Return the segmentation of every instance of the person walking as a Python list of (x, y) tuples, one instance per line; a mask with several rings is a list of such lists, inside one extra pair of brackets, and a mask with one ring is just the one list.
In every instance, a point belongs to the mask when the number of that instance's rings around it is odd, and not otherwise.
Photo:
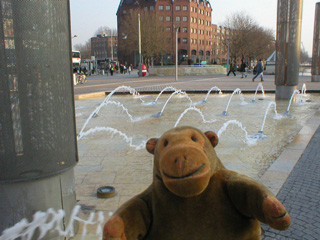
[(241, 78), (244, 78), (245, 75), (245, 79), (247, 77), (246, 70), (246, 64), (243, 60), (240, 68), (240, 70), (242, 75)]
[(111, 65), (110, 69), (110, 73), (112, 77), (113, 75), (114, 69), (113, 65)]
[(130, 64), (128, 67), (129, 76), (132, 70), (132, 68)]
[(235, 74), (236, 69), (236, 65), (233, 61), (230, 65), (230, 69), (227, 75), (228, 77), (231, 72), (235, 75), (233, 76), (236, 76), (236, 72)]
[(261, 82), (264, 81), (263, 78), (263, 68), (262, 61), (260, 58), (255, 68), (256, 70), (256, 75), (252, 78), (252, 82), (254, 82), (254, 80), (258, 77), (262, 78), (261, 79)]

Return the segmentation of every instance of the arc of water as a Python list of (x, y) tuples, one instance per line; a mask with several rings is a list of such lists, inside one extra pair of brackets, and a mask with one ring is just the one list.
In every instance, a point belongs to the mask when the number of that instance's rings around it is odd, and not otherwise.
[(235, 95), (233, 94), (239, 94), (241, 101), (244, 102), (244, 100), (243, 96), (241, 92), (241, 89), (238, 88), (234, 90), (230, 97), (227, 105), (225, 111), (221, 114), (225, 116), (227, 115), (227, 113), (228, 109), (233, 96)]
[(156, 116), (156, 117), (160, 117), (165, 109), (168, 103), (174, 95), (179, 94), (185, 95), (188, 99), (190, 102), (190, 106), (192, 105), (192, 101), (191, 99), (186, 92), (180, 90), (176, 90), (178, 91), (173, 92), (167, 100), (162, 109)]
[(265, 97), (265, 93), (262, 83), (259, 83), (257, 87), (255, 92), (254, 99), (253, 98), (252, 102), (255, 102), (255, 99), (259, 88), (260, 88), (263, 95), (263, 97)]
[(134, 120), (131, 114), (129, 113), (127, 108), (125, 107), (124, 106), (124, 105), (119, 102), (111, 101), (109, 101), (104, 104), (106, 105), (111, 104), (119, 107), (122, 108), (123, 112), (124, 110), (132, 122), (134, 121)]
[(242, 126), (242, 123), (236, 120), (230, 120), (223, 124), (223, 126), (219, 129), (217, 134), (219, 138), (222, 134), (227, 128), (230, 125), (235, 125), (237, 126), (244, 132), (245, 136), (245, 141), (249, 146), (255, 144), (257, 140), (255, 139), (250, 139), (248, 136), (248, 132), (247, 132), (245, 127)]
[(287, 115), (289, 115), (289, 110), (291, 106), (292, 101), (295, 94), (299, 94), (300, 96), (300, 101), (301, 99), (301, 95), (299, 90), (295, 90), (292, 95), (289, 102), (287, 109), (285, 113)]
[(166, 87), (159, 93), (157, 97), (153, 102), (156, 103), (160, 97), (163, 93), (164, 92), (168, 90), (179, 91), (177, 89), (171, 86), (167, 86), (169, 87)]
[(60, 237), (72, 237), (75, 235), (74, 226), (74, 222), (77, 221), (84, 223), (84, 231), (82, 235), (83, 240), (87, 230), (86, 227), (88, 225), (98, 224), (97, 230), (97, 234), (100, 234), (102, 231), (102, 225), (104, 222), (104, 217), (103, 212), (99, 212), (97, 221), (94, 221), (96, 213), (92, 212), (87, 220), (82, 219), (77, 216), (81, 207), (78, 205), (74, 207), (74, 208), (70, 216), (69, 222), (65, 230), (60, 229), (64, 220), (65, 214), (64, 210), (58, 210), (57, 212), (51, 208), (46, 211), (48, 212), (39, 212), (41, 211), (35, 213), (31, 222), (28, 222), (27, 219), (23, 219), (12, 227), (7, 229), (3, 231), (2, 235), (0, 236), (0, 240), (14, 240), (20, 238), (26, 240), (32, 240), (38, 228), (39, 230), (39, 234), (38, 239), (43, 239), (49, 231), (57, 231)]
[[(85, 122), (83, 126), (80, 131), (79, 135), (81, 136), (85, 128), (93, 117), (97, 115), (103, 106), (108, 102), (115, 92), (122, 89), (129, 90), (130, 94), (137, 94), (139, 96), (141, 95), (134, 89), (128, 86), (120, 86), (115, 89), (109, 94), (108, 95), (97, 108), (93, 111)], [(141, 97), (140, 96), (140, 100), (143, 102), (144, 102)]]
[(210, 95), (211, 91), (215, 90), (219, 91), (219, 95), (223, 94), (222, 93), (221, 89), (216, 86), (215, 86), (211, 88), (208, 92), (204, 100), (203, 99), (204, 104), (207, 100), (209, 95)]
[(187, 112), (192, 111), (198, 112), (202, 119), (203, 123), (212, 123), (217, 121), (215, 120), (205, 120), (205, 118), (203, 114), (200, 109), (199, 109), (195, 107), (190, 107), (186, 109), (185, 109), (183, 113), (180, 115), (175, 124), (174, 127), (178, 127), (177, 126), (181, 120)]
[(129, 145), (131, 147), (135, 148), (135, 150), (140, 150), (144, 148), (147, 141), (141, 141), (143, 142), (139, 145), (134, 145), (133, 142), (133, 138), (131, 137), (129, 137), (124, 133), (114, 128), (110, 127), (96, 127), (91, 129), (90, 129), (87, 131), (82, 133), (82, 135), (78, 137), (78, 141), (82, 139), (84, 137), (95, 133), (96, 132), (106, 131), (107, 132), (112, 133), (112, 135), (117, 134), (121, 136)]
[(271, 106), (274, 106), (274, 112), (276, 116), (276, 119), (280, 119), (276, 109), (276, 103), (274, 102), (270, 102), (267, 107), (265, 113), (263, 121), (261, 127), (260, 131), (257, 133), (262, 134), (263, 134), (263, 131), (267, 115), (269, 110)]

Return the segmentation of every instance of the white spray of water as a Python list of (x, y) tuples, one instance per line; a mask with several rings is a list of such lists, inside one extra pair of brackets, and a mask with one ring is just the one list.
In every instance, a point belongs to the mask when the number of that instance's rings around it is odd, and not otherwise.
[(267, 115), (269, 110), (271, 106), (274, 106), (274, 111), (275, 115), (274, 119), (282, 119), (282, 116), (277, 113), (276, 107), (276, 103), (274, 102), (270, 102), (268, 105), (266, 110), (265, 113), (261, 128), (261, 130), (259, 131), (263, 132), (264, 127)]
[(84, 130), (90, 121), (94, 116), (97, 116), (102, 107), (108, 102), (115, 92), (119, 91), (120, 90), (128, 90), (130, 93), (131, 94), (139, 96), (141, 101), (144, 102), (140, 96), (140, 94), (134, 89), (128, 86), (120, 86), (115, 89), (109, 94), (108, 95), (103, 101), (90, 115), (84, 124), (82, 128), (79, 133), (78, 139), (79, 141), (82, 137), (82, 134)]
[(144, 148), (146, 144), (147, 141), (142, 141), (142, 143), (138, 145), (134, 145), (133, 142), (133, 138), (131, 137), (129, 137), (124, 133), (114, 128), (110, 127), (94, 127), (85, 132), (82, 133), (81, 138), (95, 133), (98, 132), (104, 131), (112, 134), (112, 138), (115, 134), (119, 135), (128, 143), (130, 147), (135, 148), (135, 150), (140, 150)]
[(215, 90), (219, 91), (219, 95), (223, 94), (222, 93), (221, 89), (216, 86), (215, 86), (211, 88), (208, 92), (204, 100), (204, 102), (206, 102), (208, 98), (208, 97), (213, 90)]
[(201, 116), (203, 123), (213, 123), (217, 121), (218, 120), (211, 119), (213, 120), (205, 120), (205, 118), (203, 114), (200, 109), (199, 109), (195, 107), (190, 107), (186, 109), (185, 109), (183, 113), (180, 115), (175, 124), (174, 127), (178, 127), (177, 126), (180, 122), (181, 120), (187, 112), (191, 111), (195, 111), (195, 112), (199, 113), (200, 117)]
[(219, 130), (217, 134), (219, 138), (221, 138), (220, 137), (225, 130), (226, 132), (227, 127), (230, 125), (235, 125), (237, 126), (244, 132), (245, 136), (245, 142), (250, 146), (256, 144), (257, 140), (258, 139), (249, 138), (248, 136), (248, 132), (247, 132), (245, 127), (242, 126), (242, 123), (236, 120), (230, 120), (223, 124), (223, 125)]
[(224, 112), (223, 111), (223, 115), (226, 115), (231, 101), (234, 95), (235, 94), (239, 94), (240, 99), (242, 103), (243, 106), (245, 103), (244, 98), (241, 92), (241, 89), (238, 88), (234, 90), (229, 99), (228, 103)]
[(164, 91), (171, 90), (176, 91), (174, 92), (179, 91), (177, 89), (171, 86), (167, 86), (169, 87), (166, 87), (159, 93), (157, 97), (153, 102), (156, 103), (160, 97), (163, 93)]
[(260, 88), (263, 95), (263, 97), (265, 97), (265, 93), (262, 83), (259, 83), (256, 89), (254, 97), (252, 101), (254, 102), (259, 88)]
[(190, 102), (190, 106), (192, 105), (192, 101), (190, 97), (189, 97), (187, 93), (180, 90), (176, 90), (178, 91), (173, 92), (167, 100), (162, 109), (158, 114), (158, 116), (161, 116), (166, 107), (168, 103), (174, 95), (180, 94), (185, 96)]
[(23, 219), (12, 227), (4, 230), (2, 235), (0, 236), (0, 240), (14, 240), (18, 238), (25, 240), (30, 240), (34, 237), (38, 228), (39, 234), (38, 239), (43, 239), (49, 231), (54, 233), (56, 231), (59, 236), (64, 237), (72, 237), (75, 235), (74, 226), (75, 221), (77, 221), (84, 224), (83, 228), (82, 239), (86, 236), (87, 230), (87, 225), (93, 225), (98, 224), (96, 234), (101, 236), (102, 230), (102, 226), (105, 220), (103, 212), (98, 212), (98, 216), (95, 222), (95, 212), (90, 213), (88, 220), (84, 220), (77, 216), (81, 207), (78, 205), (74, 207), (74, 208), (70, 216), (69, 222), (64, 231), (62, 228), (65, 216), (65, 212), (61, 209), (56, 212), (55, 210), (51, 208), (46, 211), (48, 212), (36, 212), (33, 217), (33, 220), (29, 223), (27, 219)]
[(300, 96), (300, 103), (302, 101), (301, 97), (302, 97), (299, 90), (295, 90), (292, 95), (289, 102), (287, 109), (286, 114), (289, 114), (289, 110), (291, 106), (291, 104), (296, 93), (297, 94)]

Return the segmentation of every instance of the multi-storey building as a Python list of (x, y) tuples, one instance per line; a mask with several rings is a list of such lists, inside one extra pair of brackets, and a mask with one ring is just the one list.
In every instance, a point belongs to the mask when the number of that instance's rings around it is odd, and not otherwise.
[(143, 11), (149, 11), (156, 16), (156, 21), (159, 27), (160, 26), (159, 30), (162, 34), (161, 35), (162, 40), (167, 46), (167, 50), (163, 59), (164, 63), (174, 62), (176, 47), (176, 29), (178, 29), (178, 50), (179, 62), (187, 64), (189, 58), (195, 63), (203, 61), (212, 62), (212, 45), (213, 41), (212, 36), (212, 28), (211, 24), (212, 14), (212, 8), (208, 0), (121, 0), (119, 6), (117, 14), (118, 20), (118, 30), (119, 36), (126, 36), (125, 40), (121, 37), (119, 39), (118, 55), (120, 62), (137, 65), (138, 61), (138, 57), (126, 55), (124, 47), (126, 41), (130, 41), (130, 36), (128, 36), (123, 31), (124, 27), (123, 25), (124, 19), (130, 12), (138, 10)]
[(228, 40), (230, 32), (227, 28), (213, 24), (212, 25), (212, 63), (221, 64), (226, 64), (227, 62), (227, 58)]
[(91, 40), (91, 56), (95, 56), (96, 61), (97, 60), (103, 60), (107, 59), (112, 60), (117, 59), (117, 53), (118, 37), (116, 36), (108, 36), (104, 34), (101, 35), (97, 35), (97, 37), (92, 37)]

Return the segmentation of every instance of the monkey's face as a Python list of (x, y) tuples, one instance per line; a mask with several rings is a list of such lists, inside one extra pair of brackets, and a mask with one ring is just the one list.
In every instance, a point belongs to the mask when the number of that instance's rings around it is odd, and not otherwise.
[(159, 139), (150, 139), (147, 144), (147, 150), (150, 152), (155, 154), (155, 167), (158, 168), (160, 175), (166, 187), (174, 194), (181, 197), (192, 197), (201, 194), (207, 187), (209, 183), (211, 175), (211, 169), (210, 160), (205, 149), (206, 138), (209, 134), (212, 140), (213, 133), (217, 144), (217, 136), (212, 132), (207, 132), (206, 135), (192, 128), (181, 128), (184, 130), (174, 131), (170, 131), (166, 133)]

